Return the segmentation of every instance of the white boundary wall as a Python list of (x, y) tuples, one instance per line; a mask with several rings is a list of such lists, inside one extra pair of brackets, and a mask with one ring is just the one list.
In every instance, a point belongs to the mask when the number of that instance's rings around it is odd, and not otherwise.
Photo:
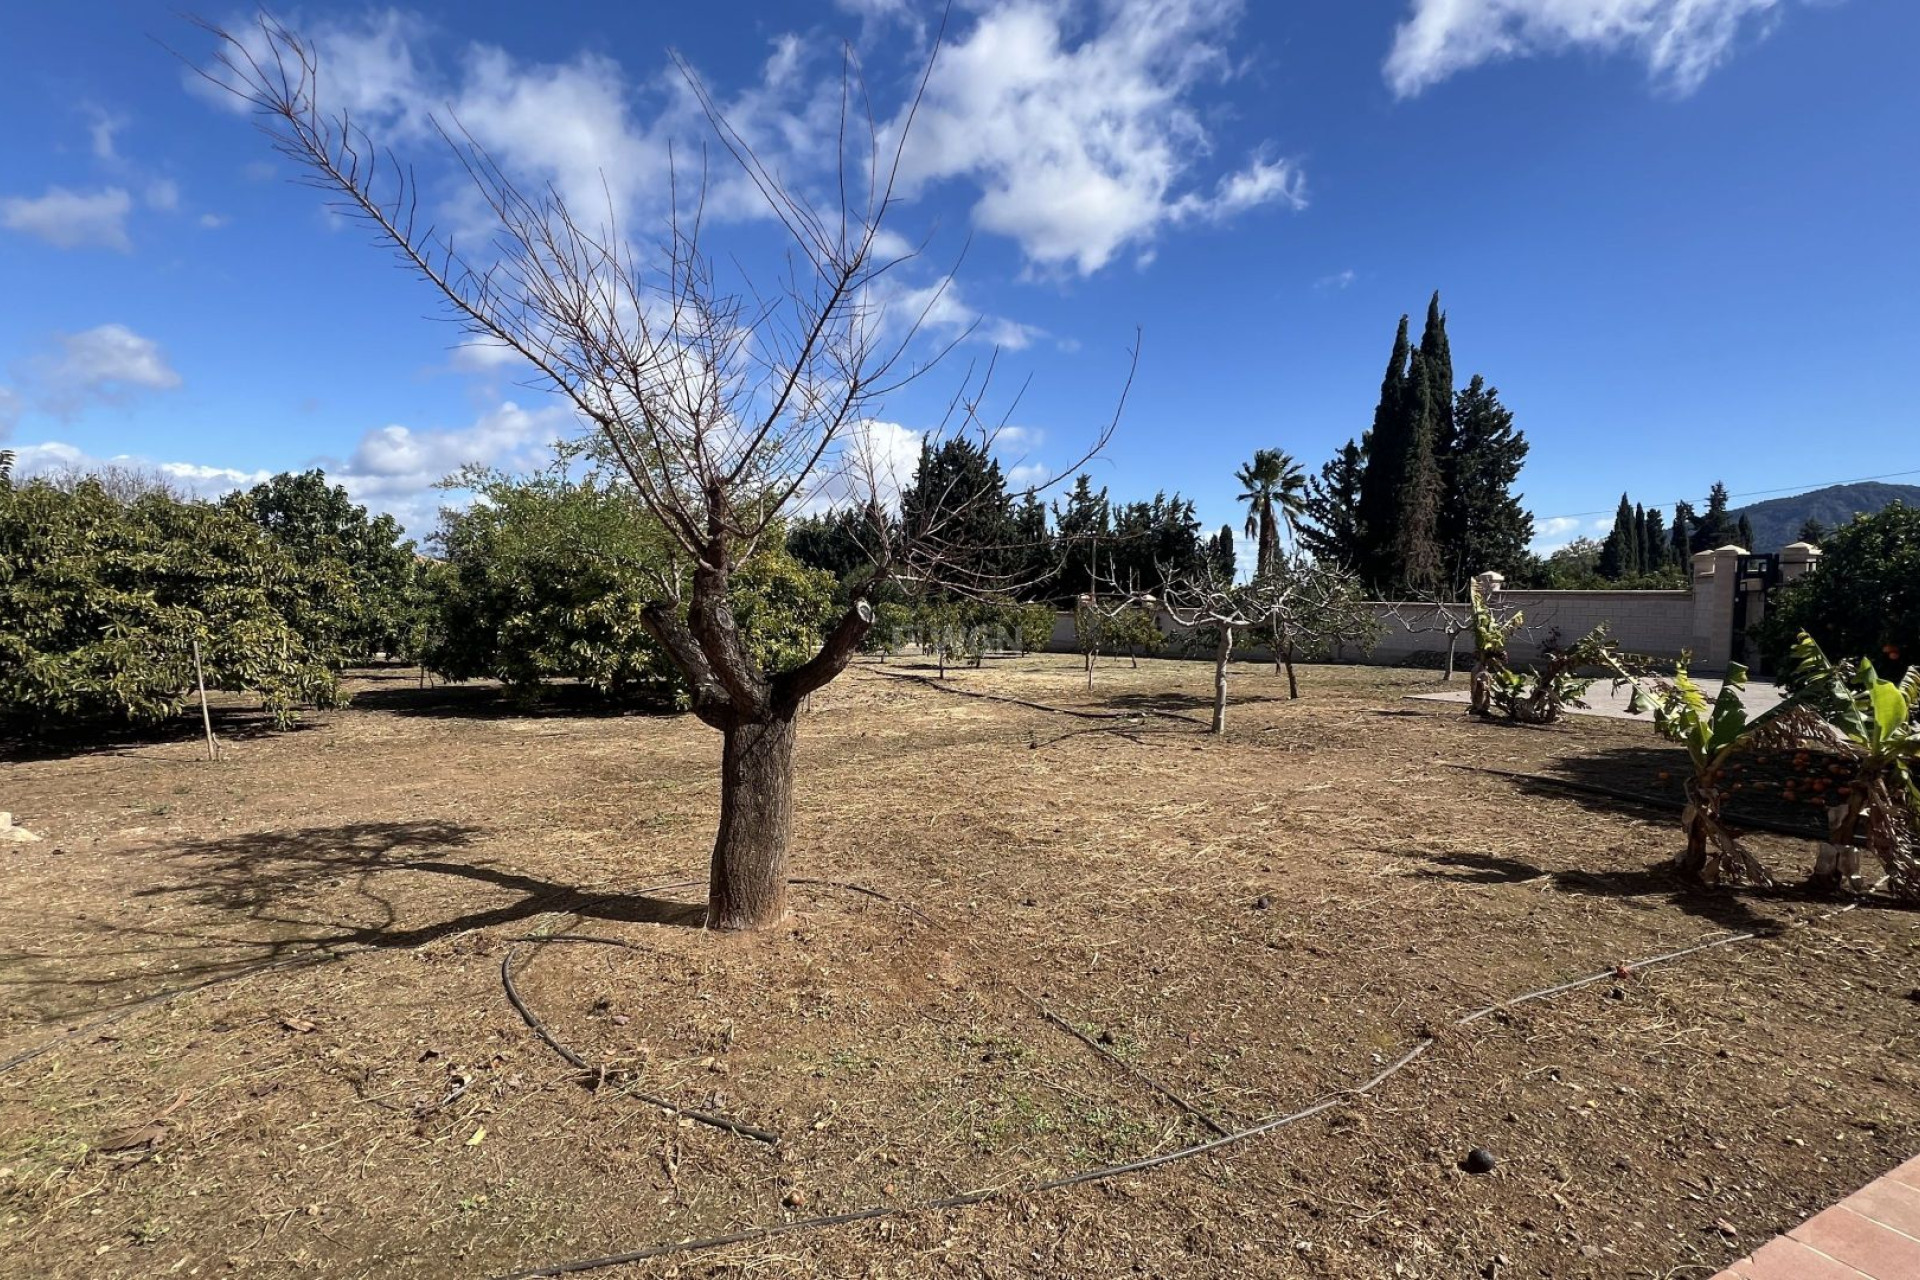
[[(1603, 622), (1627, 652), (1670, 659), (1691, 651), (1696, 669), (1721, 672), (1732, 658), (1736, 593), (1748, 593), (1748, 624), (1756, 624), (1764, 614), (1763, 583), (1738, 580), (1739, 559), (1749, 553), (1732, 545), (1694, 555), (1690, 589), (1605, 591), (1505, 590), (1501, 574), (1481, 574), (1477, 580), (1488, 600), (1523, 613), (1528, 641), (1516, 645), (1513, 656), (1522, 662), (1534, 659), (1541, 644), (1573, 642)], [(1419, 602), (1370, 602), (1384, 628), (1370, 655), (1337, 655), (1349, 660), (1393, 665), (1442, 663), (1449, 641), (1436, 624), (1432, 607)], [(1788, 582), (1811, 570), (1820, 552), (1807, 543), (1794, 543), (1781, 552), (1781, 577)], [(1076, 652), (1072, 613), (1061, 613), (1047, 649), (1053, 652)], [(1271, 660), (1271, 655), (1259, 646), (1236, 647), (1236, 656), (1248, 660)], [(1463, 664), (1471, 659), (1471, 637), (1461, 635), (1456, 652)], [(1163, 633), (1178, 637), (1181, 629), (1163, 612), (1158, 623)]]

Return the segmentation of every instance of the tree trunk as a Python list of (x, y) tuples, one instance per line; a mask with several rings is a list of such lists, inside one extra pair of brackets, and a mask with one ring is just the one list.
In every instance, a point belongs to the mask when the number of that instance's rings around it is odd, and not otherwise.
[(711, 864), (707, 928), (745, 931), (776, 923), (786, 915), (787, 854), (791, 825), (795, 724), (792, 712), (775, 709), (760, 718), (739, 720), (724, 726), (720, 822)]
[(1211, 729), (1215, 735), (1224, 734), (1226, 713), (1228, 666), (1232, 645), (1232, 627), (1221, 626), (1216, 652), (1215, 696)]
[(1282, 652), (1289, 691), (1289, 699), (1298, 700), (1299, 696), (1296, 673), (1294, 668), (1291, 642), (1290, 640), (1282, 647)]
[(1449, 646), (1447, 651), (1443, 682), (1450, 682), (1455, 673), (1458, 632), (1449, 633)]

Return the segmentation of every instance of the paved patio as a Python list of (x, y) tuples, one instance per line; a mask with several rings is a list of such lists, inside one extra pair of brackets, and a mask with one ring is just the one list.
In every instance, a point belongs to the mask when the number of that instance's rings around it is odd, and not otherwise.
[[(1591, 705), (1585, 710), (1569, 708), (1573, 713), (1614, 718), (1630, 718), (1651, 722), (1648, 716), (1629, 716), (1627, 709), (1631, 690), (1623, 686), (1617, 692), (1606, 679), (1595, 681), (1584, 699)], [(1770, 681), (1755, 680), (1749, 683), (1741, 692), (1742, 701), (1751, 715), (1774, 706), (1781, 698), (1783, 693)], [(1470, 699), (1469, 674), (1460, 671), (1451, 684), (1436, 692), (1408, 695), (1418, 700), (1466, 704)], [(1714, 677), (1701, 677), (1700, 682), (1710, 698), (1720, 693), (1721, 681)]]
[(1712, 1280), (1913, 1280), (1920, 1275), (1920, 1157), (1916, 1157), (1717, 1274)]

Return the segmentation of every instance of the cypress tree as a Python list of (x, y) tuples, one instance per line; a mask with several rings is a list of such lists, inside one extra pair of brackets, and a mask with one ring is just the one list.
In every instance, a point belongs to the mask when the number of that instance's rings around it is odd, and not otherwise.
[(1642, 558), (1643, 572), (1656, 572), (1671, 564), (1671, 550), (1662, 512), (1658, 506), (1646, 508)]
[(1633, 509), (1626, 494), (1622, 493), (1613, 528), (1603, 544), (1598, 569), (1599, 573), (1607, 579), (1616, 580), (1632, 575), (1636, 570), (1634, 554), (1640, 538), (1633, 525)]
[(1410, 423), (1406, 411), (1410, 349), (1408, 316), (1401, 316), (1372, 425), (1361, 442), (1367, 460), (1360, 488), (1359, 530), (1363, 554), (1358, 568), (1364, 578), (1377, 588), (1391, 580), (1399, 499), (1408, 448)]
[(1222, 585), (1233, 582), (1236, 569), (1234, 534), (1231, 525), (1223, 524), (1219, 532), (1208, 542), (1207, 553), (1208, 564), (1214, 579)]
[(1823, 542), (1828, 535), (1828, 528), (1816, 517), (1808, 517), (1803, 523), (1798, 531), (1797, 540), (1817, 545)]
[(1744, 512), (1739, 517), (1736, 528), (1736, 534), (1738, 545), (1749, 552), (1753, 552), (1755, 539), (1754, 532), (1748, 517)]
[(1407, 382), (1410, 429), (1397, 508), (1391, 582), (1402, 584), (1417, 593), (1438, 589), (1443, 575), (1443, 562), (1438, 536), (1439, 511), (1445, 495), (1435, 447), (1435, 427), (1439, 417), (1432, 402), (1434, 384), (1427, 372), (1423, 351), (1415, 350), (1410, 356)]

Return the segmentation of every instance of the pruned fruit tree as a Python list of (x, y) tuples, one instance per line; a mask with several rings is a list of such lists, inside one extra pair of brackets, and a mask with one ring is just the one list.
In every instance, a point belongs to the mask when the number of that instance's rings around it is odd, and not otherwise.
[[(759, 929), (785, 917), (797, 712), (806, 697), (838, 677), (860, 649), (874, 618), (872, 596), (888, 582), (989, 595), (995, 586), (953, 549), (972, 512), (950, 503), (939, 520), (905, 523), (893, 516), (899, 496), (868, 430), (887, 397), (938, 363), (912, 354), (937, 295), (905, 315), (888, 315), (889, 276), (911, 253), (883, 231), (918, 97), (883, 128), (854, 106), (869, 99), (851, 71), (842, 98), (839, 154), (817, 188), (834, 193), (829, 203), (805, 194), (757, 156), (684, 62), (679, 65), (724, 161), (737, 167), (784, 235), (771, 289), (757, 285), (734, 252), (709, 252), (703, 215), (708, 176), (674, 179), (666, 213), (641, 236), (621, 224), (612, 200), (572, 206), (553, 185), (520, 184), (452, 118), (434, 122), (438, 161), (466, 177), (487, 231), (456, 244), (422, 209), (434, 191), (327, 96), (315, 46), (265, 14), (236, 30), (201, 24), (217, 46), (200, 73), (236, 98), (306, 181), (332, 194), (337, 210), (368, 225), (479, 340), (509, 349), (591, 429), (642, 507), (667, 531), (671, 554), (654, 575), (641, 621), (689, 687), (692, 712), (721, 734), (721, 799), (705, 922), (712, 929)], [(800, 506), (826, 494), (868, 515), (865, 543), (872, 563), (816, 652), (786, 666), (756, 659), (733, 612), (731, 579)], [(965, 374), (932, 438), (966, 436), (989, 448), (1002, 426), (981, 408), (993, 370)], [(1061, 474), (1072, 472), (1106, 444), (1117, 409)]]

